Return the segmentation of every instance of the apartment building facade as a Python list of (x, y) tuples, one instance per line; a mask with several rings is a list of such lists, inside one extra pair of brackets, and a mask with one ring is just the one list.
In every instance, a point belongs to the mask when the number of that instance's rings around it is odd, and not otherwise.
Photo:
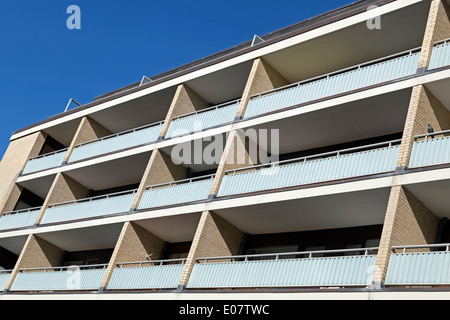
[(450, 158), (450, 0), (363, 0), (250, 41), (228, 50), (96, 98), (94, 101), (14, 132), (0, 166), (0, 281), (1, 299), (61, 298), (106, 299), (272, 299), (283, 297), (302, 299), (431, 298), (447, 296), (450, 286)]

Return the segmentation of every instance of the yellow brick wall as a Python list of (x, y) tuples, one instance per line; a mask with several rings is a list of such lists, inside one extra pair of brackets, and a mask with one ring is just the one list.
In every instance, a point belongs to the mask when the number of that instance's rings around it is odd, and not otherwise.
[(207, 211), (202, 214), (187, 260), (180, 282), (180, 286), (186, 286), (197, 258), (232, 256), (238, 254), (244, 235), (244, 233), (234, 226), (216, 214)]
[(420, 85), (413, 88), (411, 99), (404, 130), (397, 166), (400, 167), (408, 166), (414, 142), (414, 138), (418, 135), (425, 134), (427, 133), (428, 124), (431, 124), (436, 131), (440, 131), (450, 129), (450, 113), (446, 107), (423, 85)]
[(395, 246), (420, 245), (425, 244), (433, 244), (435, 240), (439, 219), (412, 193), (402, 186), (396, 186), (392, 188), (385, 219), (375, 271), (374, 278), (374, 283), (383, 283), (385, 279), (392, 247)]
[(57, 267), (63, 255), (64, 251), (58, 247), (43, 239), (35, 235), (29, 235), (29, 236), (19, 257), (15, 267), (5, 288), (7, 290), (11, 289), (13, 283), (20, 269), (37, 268)]
[(40, 132), (39, 132), (11, 141), (0, 163), (0, 208), (1, 212), (6, 212), (11, 211), (10, 208), (14, 206), (20, 196), (15, 183), (19, 175), (25, 167), (29, 159), (38, 155), (45, 143), (46, 135)]
[(289, 82), (281, 75), (269, 64), (261, 58), (259, 58), (254, 61), (242, 98), (236, 117), (243, 117), (245, 113), (247, 106), (251, 96), (256, 94), (261, 93), (281, 87), (289, 84)]
[(175, 117), (181, 116), (190, 113), (206, 108), (210, 105), (207, 102), (190, 88), (184, 84), (178, 85), (178, 87), (171, 105), (163, 125), (160, 135), (162, 138), (166, 135), (171, 123), (171, 120)]
[(123, 227), (107, 269), (103, 278), (101, 287), (106, 288), (108, 285), (117, 263), (138, 262), (147, 261), (146, 256), (152, 254), (154, 254), (149, 258), (152, 260), (159, 260), (165, 242), (145, 229), (132, 222), (126, 222)]

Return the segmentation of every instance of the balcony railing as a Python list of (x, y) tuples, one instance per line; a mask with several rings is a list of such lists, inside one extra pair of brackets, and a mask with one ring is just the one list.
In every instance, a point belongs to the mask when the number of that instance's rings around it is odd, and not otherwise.
[(173, 119), (170, 126), (166, 138), (172, 138), (178, 136), (185, 135), (215, 127), (234, 121), (239, 105), (239, 100), (216, 106), (178, 117)]
[[(376, 257), (372, 252), (376, 252), (378, 248), (369, 248), (365, 249), (355, 249), (328, 251), (302, 252), (229, 257), (206, 258), (198, 259), (198, 263), (194, 267), (187, 288), (191, 289), (226, 288), (248, 288), (301, 287), (338, 287), (359, 286), (363, 287), (371, 285)], [(314, 257), (317, 255), (335, 255), (332, 257)], [(300, 256), (305, 258), (291, 258)], [(362, 253), (362, 255), (353, 255)]]
[(178, 204), (182, 204), (205, 200), (208, 198), (214, 178), (214, 174), (206, 176), (195, 178), (177, 181), (170, 183), (162, 184), (149, 187), (144, 193), (140, 202), (138, 209), (143, 209), (154, 208)]
[(84, 143), (76, 146), (70, 158), (69, 162), (73, 162), (110, 153), (125, 149), (136, 147), (142, 145), (149, 144), (157, 141), (160, 132), (162, 128), (162, 122), (144, 126), (105, 137)]
[(130, 211), (136, 192), (135, 190), (89, 198), (68, 202), (50, 205), (46, 211), (40, 224), (48, 224), (67, 221), (86, 219), (122, 213)]
[(1, 215), (0, 220), (0, 231), (29, 227), (34, 225), (38, 217), (41, 208), (32, 208), (30, 209), (20, 210), (18, 211), (5, 213)]
[(437, 132), (426, 135), (421, 135), (416, 137), (416, 140), (423, 139), (414, 143), (411, 155), (410, 163), (408, 168), (413, 168), (436, 165), (441, 164), (450, 163), (450, 130), (445, 131)]
[(4, 291), (5, 288), (11, 276), (12, 270), (0, 270), (0, 291)]
[(30, 159), (22, 173), (22, 175), (29, 174), (35, 172), (46, 170), (52, 168), (58, 167), (62, 165), (68, 149), (65, 149), (39, 156)]
[(107, 265), (87, 265), (85, 266), (30, 269), (23, 269), (18, 273), (12, 286), (11, 291), (29, 292), (42, 291), (86, 291), (99, 290)]
[(309, 102), (367, 87), (398, 79), (416, 74), (420, 53), (420, 48), (419, 48), (352, 67), (290, 85), (253, 96), (249, 102), (246, 112), (245, 118), (250, 118), (258, 115)]
[[(223, 179), (218, 195), (219, 197), (268, 190), (277, 189), (343, 179), (390, 172), (395, 171), (400, 146), (394, 144), (399, 144), (400, 140), (393, 141), (317, 155), (269, 164), (227, 171)], [(367, 151), (357, 152), (354, 151), (372, 149)]]
[[(399, 285), (450, 285), (450, 244), (440, 244), (436, 245), (426, 245), (414, 246), (394, 247), (390, 259), (385, 284), (394, 286)], [(430, 251), (428, 252), (408, 252), (412, 250)], [(444, 251), (434, 251), (441, 248)], [(396, 252), (401, 251), (401, 253)]]
[(433, 50), (431, 59), (429, 69), (434, 69), (450, 65), (450, 39), (447, 39), (436, 44)]
[(154, 289), (173, 289), (177, 288), (184, 266), (186, 259), (177, 259), (173, 260), (149, 261), (141, 262), (121, 263), (116, 265), (112, 275), (108, 286), (108, 290), (131, 290)]

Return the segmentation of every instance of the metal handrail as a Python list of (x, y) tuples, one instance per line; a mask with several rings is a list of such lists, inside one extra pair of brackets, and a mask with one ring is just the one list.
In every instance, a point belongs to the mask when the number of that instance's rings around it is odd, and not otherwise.
[(238, 100), (235, 100), (210, 107), (196, 111), (186, 114), (172, 118), (172, 121), (178, 120), (182, 118), (191, 117), (189, 116), (195, 115), (206, 112), (216, 109), (216, 110), (222, 108), (236, 104), (242, 100), (240, 99), (236, 99)]
[(147, 125), (128, 130), (124, 131), (114, 134), (100, 138), (86, 142), (76, 145), (75, 148), (78, 148), (83, 146), (89, 144), (114, 138), (131, 133), (160, 125), (161, 125), (165, 122), (164, 121), (160, 121)]
[(24, 209), (8, 212), (7, 212), (0, 214), (0, 218), (6, 216), (19, 214), (31, 212), (32, 211), (36, 211), (41, 209), (43, 207), (36, 207), (34, 208)]
[(131, 190), (114, 193), (89, 198), (79, 199), (71, 201), (54, 204), (49, 205), (49, 208), (72, 204), (84, 202), (90, 202), (101, 199), (106, 199), (128, 194), (134, 194), (139, 190), (137, 189), (133, 189), (135, 190)]
[(38, 160), (36, 159), (44, 158), (61, 153), (66, 152), (70, 149), (69, 148), (65, 148), (65, 149), (58, 150), (53, 152), (42, 155), (37, 156), (29, 159), (29, 161)]
[(220, 257), (200, 258), (196, 258), (197, 262), (204, 261), (205, 264), (209, 261), (220, 260), (234, 260), (235, 263), (237, 259), (247, 261), (252, 258), (262, 258), (275, 257), (275, 260), (280, 260), (280, 257), (286, 256), (301, 255), (306, 255), (309, 257), (306, 259), (313, 259), (315, 254), (324, 254), (343, 253), (360, 252), (364, 252), (364, 256), (368, 256), (370, 251), (377, 251), (379, 250), (378, 246), (373, 248), (362, 248), (352, 249), (332, 250), (310, 251), (299, 252), (281, 253), (268, 254), (250, 255), (228, 256)]
[(450, 243), (446, 243), (448, 244), (436, 244), (418, 245), (398, 246), (394, 246), (392, 247), (392, 251), (394, 254), (396, 250), (403, 250), (403, 254), (407, 254), (407, 250), (422, 249), (442, 248), (446, 248), (446, 251), (444, 252), (450, 252)]
[(291, 159), (286, 160), (277, 162), (264, 164), (242, 168), (234, 169), (229, 170), (224, 173), (229, 175), (230, 173), (234, 174), (237, 172), (254, 169), (262, 168), (273, 167), (290, 163), (305, 162), (314, 160), (318, 160), (315, 158), (319, 158), (328, 157), (334, 155), (337, 157), (341, 156), (344, 153), (352, 152), (360, 150), (369, 149), (386, 145), (391, 148), (394, 144), (401, 143), (401, 139), (394, 140), (380, 143), (363, 146), (345, 149), (340, 150), (331, 152), (324, 153), (303, 157)]
[(450, 130), (445, 130), (443, 131), (442, 131), (430, 133), (419, 135), (418, 135), (413, 139), (417, 140), (423, 138), (425, 138), (425, 140), (428, 140), (429, 137), (435, 137), (433, 136), (441, 135), (450, 134)]
[(101, 268), (106, 269), (108, 266), (108, 264), (96, 264), (94, 265), (71, 266), (53, 267), (36, 268), (32, 268), (20, 269), (20, 273), (24, 273), (32, 271), (44, 271), (42, 272), (52, 271), (61, 272), (72, 268), (87, 269), (95, 268), (99, 269)]
[(173, 263), (180, 262), (180, 264), (185, 264), (187, 260), (186, 258), (184, 259), (176, 259), (164, 260), (144, 261), (133, 262), (121, 263), (116, 263), (116, 267), (121, 268), (123, 268), (123, 266), (132, 265), (139, 265), (139, 269), (140, 268), (145, 264), (155, 264), (153, 265), (159, 264), (157, 265), (162, 266), (165, 264), (169, 263)]
[(212, 175), (207, 175), (199, 177), (192, 178), (175, 181), (166, 183), (149, 186), (145, 189), (148, 190), (150, 190), (156, 188), (160, 188), (160, 187), (176, 185), (183, 184), (187, 184), (191, 183), (195, 181), (201, 181), (210, 179), (214, 179), (215, 175), (216, 174), (210, 174)]
[(308, 83), (322, 79), (326, 79), (336, 75), (340, 74), (354, 70), (358, 70), (364, 67), (376, 64), (384, 61), (389, 60), (403, 56), (411, 55), (421, 51), (421, 46), (416, 48), (412, 49), (391, 55), (366, 62), (353, 66), (342, 69), (336, 71), (304, 80), (281, 87), (257, 94), (251, 96), (250, 99), (267, 95), (280, 91), (282, 91), (291, 88), (298, 87), (304, 84)]
[(441, 45), (447, 45), (445, 44), (450, 43), (450, 38), (446, 38), (448, 39), (440, 40), (434, 43), (434, 47)]
[(9, 272), (9, 274), (13, 272), (13, 270), (0, 270), (0, 275), (3, 274), (8, 274)]

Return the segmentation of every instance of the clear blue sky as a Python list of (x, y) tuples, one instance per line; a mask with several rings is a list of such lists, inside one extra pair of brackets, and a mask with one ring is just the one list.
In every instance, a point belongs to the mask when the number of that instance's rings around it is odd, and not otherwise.
[[(251, 39), (254, 34), (263, 35), (353, 2), (352, 0), (292, 1), (240, 0), (214, 1), (199, 0), (131, 1), (41, 0), (2, 1), (0, 13), (0, 101), (1, 115), (0, 138), (0, 158), (5, 153), (12, 132), (56, 114), (63, 112), (69, 99), (73, 98), (83, 104), (90, 102), (94, 97), (138, 81), (145, 75), (152, 76), (236, 45)], [(70, 30), (65, 26), (69, 16), (66, 12), (69, 5), (78, 5), (81, 9), (81, 30)]]

